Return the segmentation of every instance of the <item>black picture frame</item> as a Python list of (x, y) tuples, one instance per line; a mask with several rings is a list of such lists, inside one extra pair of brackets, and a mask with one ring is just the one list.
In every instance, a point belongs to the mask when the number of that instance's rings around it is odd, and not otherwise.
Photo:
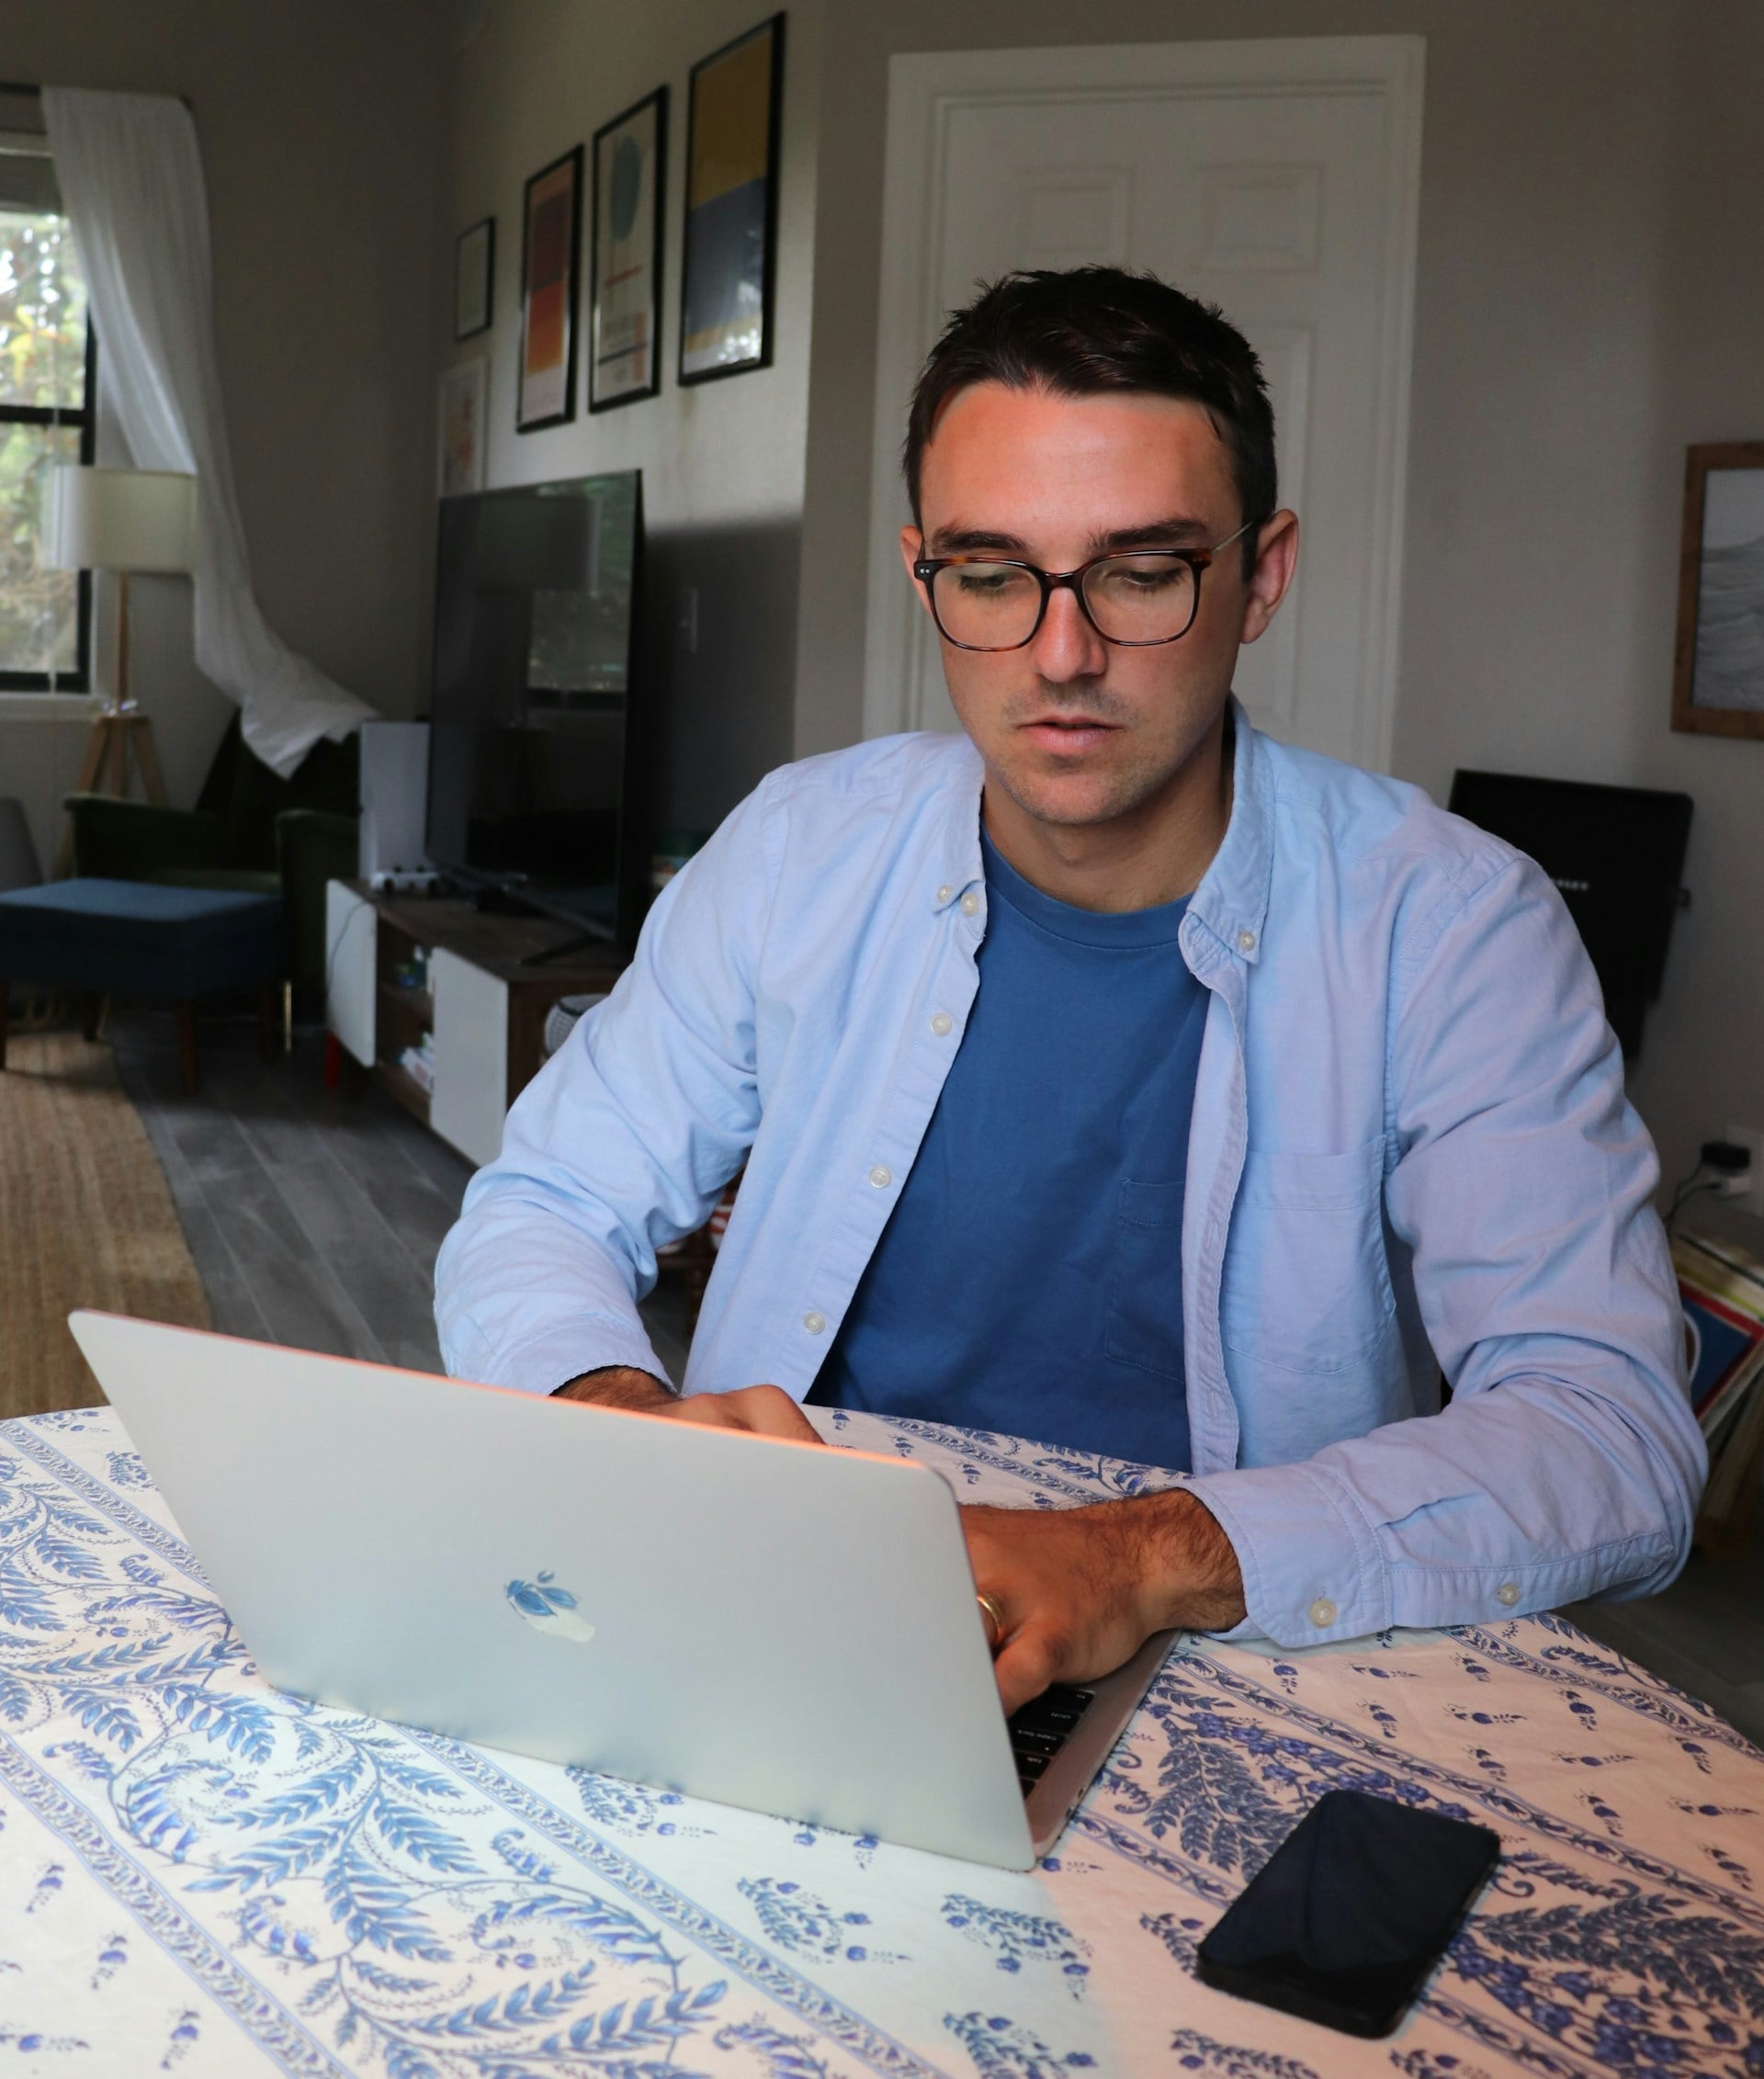
[(460, 232), (456, 240), (454, 305), (454, 340), (464, 341), (489, 330), (492, 324), (495, 240), (495, 217), (485, 217)]
[[(581, 298), (580, 260), (584, 148), (579, 143), (537, 171), (524, 183), (520, 287), (521, 337), (516, 376), (516, 432), (524, 434), (572, 421), (576, 415), (577, 317)], [(533, 353), (543, 345), (546, 359), (536, 365)]]
[[(668, 87), (663, 84), (594, 131), (592, 141), (591, 247), (586, 356), (587, 409), (591, 415), (658, 396), (662, 386), (662, 332), (668, 134)], [(651, 231), (647, 259), (649, 290), (646, 313), (647, 378), (605, 395), (601, 394), (601, 370), (632, 356), (636, 344), (620, 345), (609, 351), (603, 346), (603, 327), (610, 322), (602, 299), (613, 283), (603, 279), (603, 231), (616, 237), (616, 226), (602, 220), (618, 213), (620, 168), (605, 164), (610, 144), (615, 159), (624, 139), (635, 139), (651, 110), (653, 126), (648, 153), (637, 176), (648, 188), (635, 198), (637, 228), (640, 232), (642, 209), (649, 209)]]
[[(692, 66), (689, 85), (678, 380), (684, 386), (716, 380), (772, 365), (774, 349), (779, 173), (786, 15), (781, 10)], [(751, 175), (704, 195), (705, 181), (718, 176), (705, 152), (707, 136), (723, 140), (727, 110), (711, 111), (716, 119), (707, 124), (706, 97), (720, 91), (738, 101), (752, 92), (752, 75), (735, 71), (746, 51), (766, 41), (763, 196), (750, 192), (757, 184)], [(739, 139), (733, 167), (755, 164), (760, 140), (756, 134)]]

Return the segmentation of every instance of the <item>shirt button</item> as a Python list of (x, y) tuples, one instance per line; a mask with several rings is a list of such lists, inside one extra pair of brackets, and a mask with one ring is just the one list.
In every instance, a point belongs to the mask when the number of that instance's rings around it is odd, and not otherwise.
[(818, 1311), (811, 1310), (803, 1316), (803, 1326), (810, 1335), (819, 1335), (824, 1331), (826, 1325), (825, 1316)]
[(1502, 1606), (1510, 1608), (1519, 1600), (1520, 1591), (1518, 1585), (1510, 1581), (1501, 1585), (1497, 1591), (1497, 1599)]
[(877, 1165), (869, 1171), (869, 1181), (878, 1190), (888, 1188), (893, 1181), (891, 1171), (886, 1167)]
[(1238, 936), (1238, 943), (1239, 950), (1247, 954), (1254, 951), (1257, 942), (1255, 932), (1246, 928), (1240, 931)]
[(953, 887), (947, 884), (939, 887), (936, 893), (936, 900), (939, 905), (946, 903), (952, 898), (954, 892)]
[(971, 917), (978, 913), (980, 907), (980, 899), (977, 894), (970, 891), (963, 896), (960, 905), (961, 910), (964, 914)]
[(1318, 1598), (1310, 1605), (1306, 1614), (1309, 1621), (1315, 1628), (1323, 1629), (1331, 1626), (1336, 1621), (1338, 1613), (1336, 1603), (1327, 1598)]
[(946, 1036), (953, 1028), (953, 1020), (947, 1012), (939, 1011), (933, 1014), (930, 1022), (933, 1032), (939, 1036)]

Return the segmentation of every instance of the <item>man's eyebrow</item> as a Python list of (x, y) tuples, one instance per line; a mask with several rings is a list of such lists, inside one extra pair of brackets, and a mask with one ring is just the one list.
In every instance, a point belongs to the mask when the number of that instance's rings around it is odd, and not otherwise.
[(1008, 533), (978, 528), (956, 526), (940, 528), (933, 533), (928, 545), (933, 556), (989, 551), (1018, 559), (1025, 555), (1027, 545), (1022, 537)]
[(1209, 546), (1213, 537), (1213, 528), (1202, 519), (1181, 515), (1170, 515), (1153, 522), (1093, 535), (1091, 538), (1091, 552), (1098, 554), (1135, 548)]
[[(1138, 548), (1182, 548), (1211, 545), (1213, 528), (1203, 519), (1182, 515), (1168, 515), (1159, 519), (1091, 535), (1088, 551), (1093, 556)], [(927, 545), (933, 556), (971, 553), (989, 553), (1026, 559), (1029, 547), (1023, 537), (1004, 531), (960, 525), (937, 528)]]

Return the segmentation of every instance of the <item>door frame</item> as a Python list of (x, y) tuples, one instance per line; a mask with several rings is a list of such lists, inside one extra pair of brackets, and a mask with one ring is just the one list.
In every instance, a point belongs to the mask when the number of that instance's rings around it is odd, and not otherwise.
[(901, 577), (898, 541), (903, 506), (898, 458), (911, 390), (937, 318), (942, 261), (933, 207), (951, 117), (963, 107), (1043, 103), (1071, 97), (1228, 97), (1240, 93), (1377, 93), (1386, 107), (1383, 241), (1383, 300), (1377, 325), (1376, 424), (1366, 654), (1370, 676), (1360, 704), (1355, 757), (1374, 770), (1389, 768), (1397, 666), (1426, 40), (1417, 36), (1345, 36), (902, 53), (890, 60), (874, 424), (864, 703), (865, 738), (921, 727), (910, 675), (918, 605)]

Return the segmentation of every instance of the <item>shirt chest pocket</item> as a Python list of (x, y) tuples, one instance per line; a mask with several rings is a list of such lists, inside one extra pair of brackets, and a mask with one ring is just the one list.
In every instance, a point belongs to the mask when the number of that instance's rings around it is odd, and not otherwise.
[(1340, 1153), (1296, 1154), (1248, 1150), (1225, 1256), (1220, 1306), (1222, 1339), (1227, 1348), (1254, 1362), (1301, 1373), (1335, 1373), (1361, 1368), (1395, 1325), (1395, 1304), (1384, 1239), (1382, 1203), (1384, 1139)]

